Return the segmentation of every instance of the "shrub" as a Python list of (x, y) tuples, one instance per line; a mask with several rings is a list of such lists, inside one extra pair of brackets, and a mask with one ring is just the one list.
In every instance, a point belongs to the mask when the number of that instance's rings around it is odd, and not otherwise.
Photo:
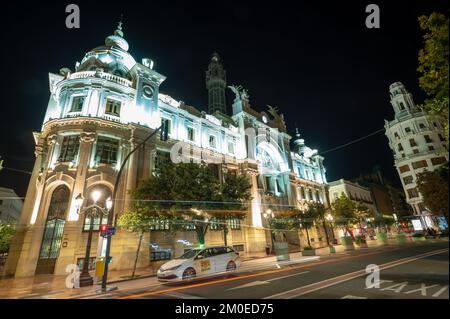
[(306, 246), (302, 249), (307, 250), (312, 250), (315, 249), (311, 246)]

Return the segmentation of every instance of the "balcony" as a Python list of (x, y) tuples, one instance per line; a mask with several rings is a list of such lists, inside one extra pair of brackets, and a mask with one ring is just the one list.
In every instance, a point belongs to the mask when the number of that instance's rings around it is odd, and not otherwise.
[(85, 72), (80, 72), (72, 73), (69, 78), (70, 79), (77, 79), (94, 78), (98, 78), (107, 80), (127, 87), (132, 87), (132, 82), (128, 80), (118, 76), (109, 73), (93, 71), (83, 71)]

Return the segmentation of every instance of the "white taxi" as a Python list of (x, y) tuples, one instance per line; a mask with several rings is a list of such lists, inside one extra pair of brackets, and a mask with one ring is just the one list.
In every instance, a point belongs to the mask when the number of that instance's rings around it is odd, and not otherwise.
[(182, 255), (162, 265), (157, 272), (157, 277), (160, 282), (167, 282), (189, 280), (196, 277), (205, 276), (226, 272), (235, 271), (241, 264), (239, 254), (230, 247), (224, 246), (215, 246), (213, 247), (193, 249), (188, 250)]

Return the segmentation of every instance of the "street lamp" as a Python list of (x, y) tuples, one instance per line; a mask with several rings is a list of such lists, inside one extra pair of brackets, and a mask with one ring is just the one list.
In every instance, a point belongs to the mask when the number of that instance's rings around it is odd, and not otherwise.
[(85, 255), (82, 271), (80, 275), (80, 287), (89, 286), (93, 285), (93, 279), (89, 273), (89, 265), (92, 237), (94, 221), (94, 218), (100, 214), (98, 213), (108, 214), (112, 206), (112, 202), (109, 197), (106, 201), (106, 208), (100, 207), (97, 203), (102, 195), (101, 191), (95, 190), (91, 192), (91, 197), (93, 201), (93, 204), (85, 208), (81, 208), (84, 199), (81, 193), (75, 198), (77, 209), (77, 214), (83, 214), (90, 219), (89, 229)]
[[(265, 219), (269, 226), (269, 231), (271, 239), (272, 247), (274, 247), (274, 238), (272, 230), (270, 223), (270, 219), (275, 217), (275, 216), (272, 210), (269, 207), (263, 214), (264, 219)], [(266, 252), (267, 254), (269, 253), (267, 252)]]
[(334, 234), (333, 219), (334, 221), (333, 215), (332, 217), (331, 213), (328, 213), (325, 217), (326, 220), (330, 223), (332, 239), (333, 244), (336, 244), (337, 243)]

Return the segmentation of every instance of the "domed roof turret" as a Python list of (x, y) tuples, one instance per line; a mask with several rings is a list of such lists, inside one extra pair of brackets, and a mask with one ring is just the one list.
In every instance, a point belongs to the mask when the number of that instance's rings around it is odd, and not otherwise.
[(113, 35), (108, 36), (105, 40), (105, 45), (100, 46), (93, 49), (87, 53), (81, 62), (76, 68), (76, 72), (89, 71), (95, 71), (100, 69), (104, 72), (110, 73), (127, 79), (132, 80), (132, 76), (130, 71), (136, 63), (133, 57), (127, 52), (129, 48), (128, 42), (123, 37), (124, 34), (122, 30), (122, 22), (119, 22), (118, 26)]

